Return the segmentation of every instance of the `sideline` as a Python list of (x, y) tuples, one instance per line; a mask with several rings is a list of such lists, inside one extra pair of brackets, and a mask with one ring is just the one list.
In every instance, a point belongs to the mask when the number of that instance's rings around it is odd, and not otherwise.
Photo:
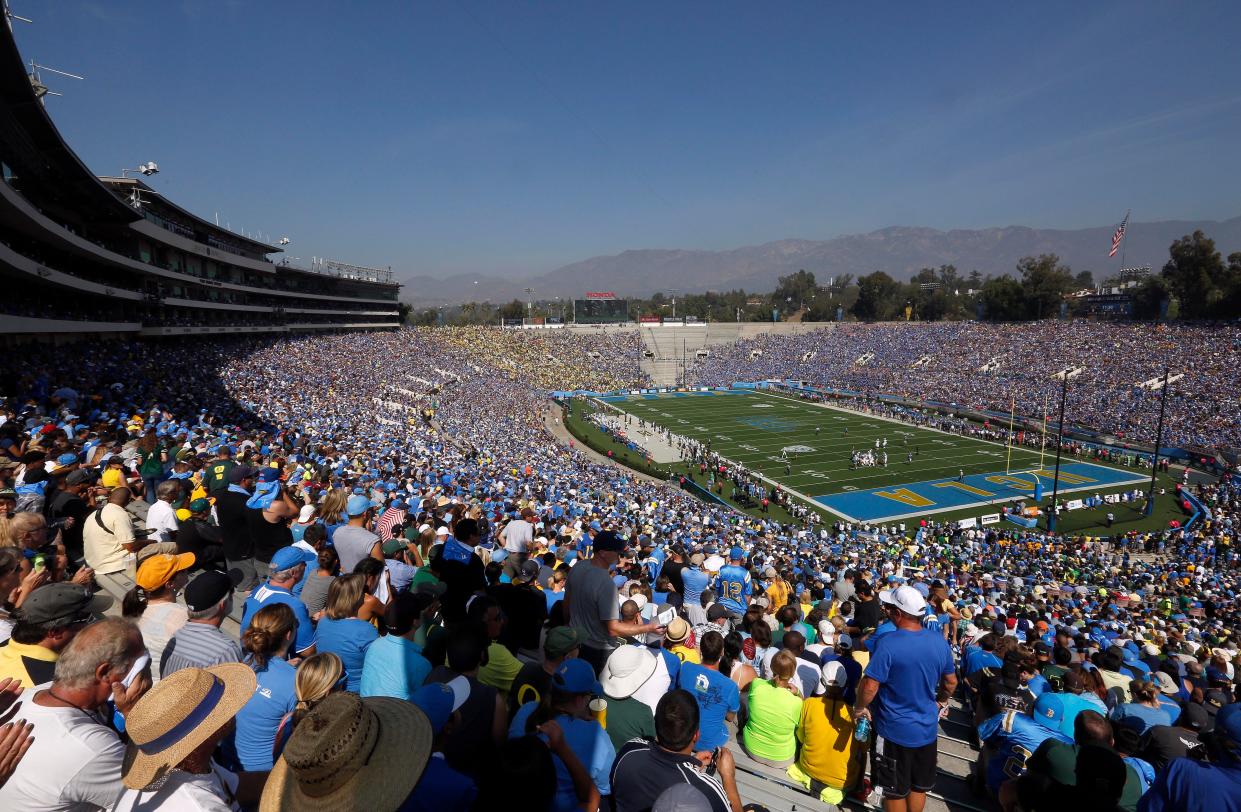
[(544, 416), (544, 427), (553, 438), (566, 448), (570, 447), (588, 457), (594, 462), (609, 465), (629, 475), (650, 483), (667, 485), (671, 484), (669, 481), (657, 478), (631, 468), (597, 451), (574, 436), (564, 424), (560, 407), (554, 401), (549, 403)]

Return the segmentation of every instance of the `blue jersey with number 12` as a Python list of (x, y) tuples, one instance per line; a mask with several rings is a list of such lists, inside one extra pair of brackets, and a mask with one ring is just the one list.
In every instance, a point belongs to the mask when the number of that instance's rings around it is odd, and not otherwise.
[(718, 597), (718, 602), (730, 610), (739, 614), (744, 614), (752, 589), (751, 575), (744, 567), (729, 564), (721, 568), (716, 584)]

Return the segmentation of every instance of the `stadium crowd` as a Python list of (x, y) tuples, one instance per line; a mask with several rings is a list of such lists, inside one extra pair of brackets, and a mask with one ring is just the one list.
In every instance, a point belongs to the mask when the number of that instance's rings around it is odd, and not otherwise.
[(951, 713), (980, 745), (973, 783), (982, 803), (1012, 809), (1241, 809), (1241, 705), (1238, 701), (1241, 488), (1232, 481), (1194, 486), (1212, 513), (1192, 530), (1093, 538), (923, 522), (892, 526), (788, 525), (696, 501), (670, 483), (654, 483), (593, 460), (549, 433), (546, 389), (635, 381), (629, 360), (606, 360), (609, 342), (556, 338), (557, 380), (547, 380), (544, 344), (481, 329), (204, 342), (112, 343), (100, 354), (31, 347), (13, 355), (0, 416), (0, 704), (10, 709), (0, 732), (0, 807), (8, 809), (743, 810), (737, 765), (773, 771), (829, 805), (878, 793), (886, 810), (920, 810), (936, 781), (936, 738)]
[(1138, 442), (1153, 442), (1158, 422), (1160, 389), (1138, 385), (1163, 377), (1166, 368), (1176, 379), (1170, 384), (1165, 444), (1241, 448), (1241, 403), (1236, 394), (1236, 370), (1241, 363), (1241, 325), (1150, 325), (1077, 320), (1000, 324), (965, 322), (873, 324), (844, 324), (797, 335), (764, 335), (715, 348), (688, 371), (692, 382), (711, 386), (773, 378), (799, 379), (868, 395), (882, 394), (1007, 413), (1015, 396), (1017, 414), (1036, 417), (1055, 410), (1061, 382), (1051, 376), (1066, 370), (1082, 370), (1071, 377), (1068, 422)]

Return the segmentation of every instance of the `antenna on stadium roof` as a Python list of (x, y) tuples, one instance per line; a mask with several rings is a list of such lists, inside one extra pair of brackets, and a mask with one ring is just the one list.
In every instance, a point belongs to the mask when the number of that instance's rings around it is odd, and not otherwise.
[(2, 4), (3, 13), (10, 28), (11, 31), (12, 27), (12, 21), (15, 20), (30, 24), (34, 23), (32, 19), (26, 18), (15, 14), (11, 12), (8, 2), (5, 0)]
[(39, 65), (31, 58), (30, 63), (31, 68), (29, 77), (37, 99), (42, 100), (47, 96), (62, 96), (63, 94), (49, 89), (43, 82), (41, 78), (40, 70), (47, 71), (66, 77), (83, 81), (85, 77), (46, 66)]

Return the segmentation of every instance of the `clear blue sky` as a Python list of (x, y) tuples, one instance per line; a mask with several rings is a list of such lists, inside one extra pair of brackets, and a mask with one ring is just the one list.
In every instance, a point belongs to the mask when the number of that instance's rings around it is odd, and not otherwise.
[(645, 247), (726, 248), (790, 237), (820, 239), (893, 225), (967, 228), (1014, 224), (1071, 228), (1115, 223), (1132, 206), (1135, 220), (1232, 217), (1241, 214), (1241, 47), (1241, 5), (1234, 2), (1150, 3), (860, 3), (420, 2), (11, 0), (13, 11), (37, 20), (15, 30), (24, 57), (87, 76), (84, 82), (44, 76), (68, 95), (47, 104), (62, 133), (91, 168), (104, 175), (154, 159), (163, 170), (151, 183), (171, 199), (208, 218), (292, 240), (289, 256), (326, 256), (416, 274), (534, 274), (589, 256)]

